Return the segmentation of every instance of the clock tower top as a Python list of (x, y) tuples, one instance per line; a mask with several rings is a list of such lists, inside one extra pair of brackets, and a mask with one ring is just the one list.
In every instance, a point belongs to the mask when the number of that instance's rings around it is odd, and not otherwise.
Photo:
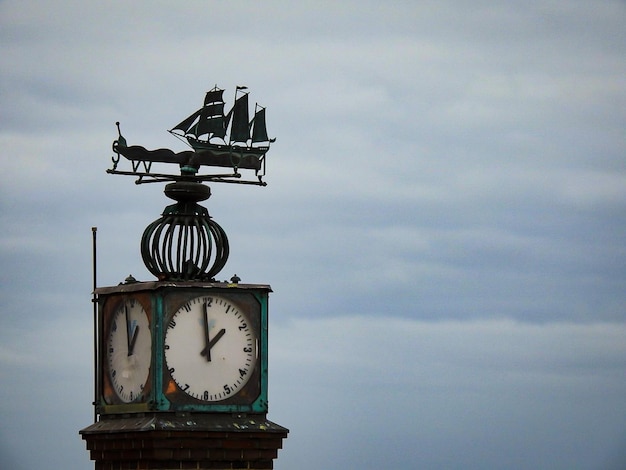
[[(236, 87), (233, 109), (224, 115), (223, 90), (216, 87), (206, 94), (203, 106), (168, 132), (189, 144), (192, 150), (177, 152), (168, 149), (148, 150), (141, 146), (127, 144), (117, 123), (118, 137), (113, 144), (113, 166), (107, 173), (136, 176), (136, 183), (165, 182), (165, 195), (175, 202), (163, 210), (161, 217), (148, 225), (141, 238), (141, 255), (146, 267), (157, 279), (140, 283), (131, 276), (117, 286), (97, 287), (95, 280), (95, 227), (94, 233), (94, 303), (95, 423), (80, 431), (97, 469), (122, 468), (237, 468), (264, 469), (271, 468), (288, 430), (267, 420), (268, 402), (268, 300), (271, 289), (267, 284), (243, 284), (236, 274), (227, 283), (215, 280), (227, 262), (230, 249), (226, 233), (200, 202), (208, 199), (212, 193), (206, 183), (216, 182), (264, 186), (266, 155), (273, 140), (268, 137), (265, 125), (265, 108), (256, 105), (253, 120), (248, 119), (248, 94), (245, 87)], [(169, 164), (178, 164), (180, 174), (164, 169)], [(130, 163), (130, 169), (121, 169), (121, 156)]]

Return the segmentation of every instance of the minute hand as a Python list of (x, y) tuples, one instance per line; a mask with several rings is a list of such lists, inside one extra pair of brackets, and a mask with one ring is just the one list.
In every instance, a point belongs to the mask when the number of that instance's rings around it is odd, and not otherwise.
[(204, 321), (205, 348), (201, 351), (201, 355), (206, 357), (207, 361), (210, 362), (211, 358), (210, 350), (226, 331), (223, 329), (219, 332), (213, 340), (210, 339), (209, 326), (209, 322), (208, 305), (206, 300), (203, 305)]
[(124, 306), (125, 310), (126, 329), (127, 335), (127, 355), (129, 356), (133, 355), (135, 342), (136, 342), (139, 326), (137, 325), (133, 325), (130, 320), (129, 315), (128, 308), (126, 305)]

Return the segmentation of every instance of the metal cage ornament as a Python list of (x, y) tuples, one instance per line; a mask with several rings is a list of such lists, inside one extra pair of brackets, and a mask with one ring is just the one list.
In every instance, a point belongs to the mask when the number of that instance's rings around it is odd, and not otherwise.
[(229, 254), (229, 245), (225, 230), (210, 217), (207, 209), (196, 202), (206, 199), (210, 196), (210, 189), (202, 183), (180, 181), (166, 185), (165, 194), (172, 199), (177, 200), (175, 204), (166, 207), (161, 217), (147, 226), (141, 240), (141, 254), (146, 268), (160, 280), (175, 281), (210, 281), (225, 267)]

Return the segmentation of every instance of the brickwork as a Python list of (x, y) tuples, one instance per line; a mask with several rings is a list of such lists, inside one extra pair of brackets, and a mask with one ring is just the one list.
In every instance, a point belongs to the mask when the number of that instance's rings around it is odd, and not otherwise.
[(167, 421), (172, 429), (158, 429), (163, 426), (151, 426), (151, 430), (143, 426), (133, 426), (118, 421), (107, 427), (107, 422), (95, 424), (81, 432), (91, 458), (95, 463), (95, 470), (168, 470), (193, 469), (198, 470), (273, 469), (273, 462), (282, 446), (283, 439), (287, 437), (288, 430), (269, 422), (254, 426), (232, 426), (228, 430), (222, 424), (219, 429), (186, 429), (175, 422)]
[(96, 462), (95, 470), (122, 470), (157, 469), (161, 470), (180, 469), (272, 469), (274, 460), (282, 446), (282, 439), (286, 437), (286, 433), (282, 434), (257, 432), (240, 432), (234, 433), (191, 431), (130, 432), (93, 434), (84, 436), (91, 459)]

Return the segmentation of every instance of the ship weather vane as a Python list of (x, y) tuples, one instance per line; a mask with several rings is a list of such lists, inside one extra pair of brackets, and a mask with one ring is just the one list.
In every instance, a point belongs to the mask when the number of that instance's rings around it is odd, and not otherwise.
[[(106, 173), (136, 176), (136, 184), (155, 182), (168, 182), (165, 188), (165, 195), (177, 203), (165, 207), (161, 217), (147, 226), (141, 239), (141, 253), (146, 268), (161, 281), (213, 281), (224, 266), (229, 255), (229, 243), (225, 232), (210, 216), (206, 208), (197, 203), (210, 198), (210, 188), (203, 183), (218, 182), (266, 186), (262, 179), (265, 174), (266, 156), (273, 139), (268, 138), (265, 120), (265, 108), (256, 105), (253, 118), (249, 120), (248, 107), (248, 94), (245, 87), (236, 87), (234, 105), (228, 113), (224, 113), (223, 90), (216, 87), (206, 93), (203, 106), (174, 127), (169, 132), (180, 139), (186, 141), (192, 150), (177, 152), (167, 149), (148, 150), (138, 145), (128, 145), (117, 122), (119, 136), (113, 143), (113, 167)], [(153, 171), (153, 163), (178, 164), (180, 174)], [(117, 169), (122, 156), (131, 163), (130, 170)], [(201, 171), (205, 167), (220, 167), (222, 171), (211, 173)], [(247, 175), (254, 172), (254, 178), (241, 176), (244, 169)]]
[[(114, 167), (106, 171), (111, 174), (129, 175), (138, 177), (136, 183), (176, 181), (219, 182), (260, 185), (267, 185), (262, 179), (265, 175), (266, 157), (270, 144), (276, 140), (268, 137), (265, 118), (265, 108), (256, 104), (253, 118), (249, 120), (249, 111), (247, 87), (236, 86), (234, 106), (225, 114), (224, 90), (216, 87), (206, 93), (203, 106), (167, 132), (186, 142), (192, 150), (177, 152), (167, 149), (148, 150), (144, 147), (137, 145), (128, 146), (126, 139), (122, 136), (119, 122), (116, 123), (119, 135), (111, 147), (116, 154), (112, 159)], [(153, 163), (164, 163), (179, 164), (180, 174), (153, 171)], [(122, 156), (131, 163), (131, 170), (117, 169)], [(224, 172), (214, 173), (203, 173), (202, 167), (217, 167), (224, 168)], [(249, 170), (254, 172), (255, 179), (243, 179), (240, 170)]]

